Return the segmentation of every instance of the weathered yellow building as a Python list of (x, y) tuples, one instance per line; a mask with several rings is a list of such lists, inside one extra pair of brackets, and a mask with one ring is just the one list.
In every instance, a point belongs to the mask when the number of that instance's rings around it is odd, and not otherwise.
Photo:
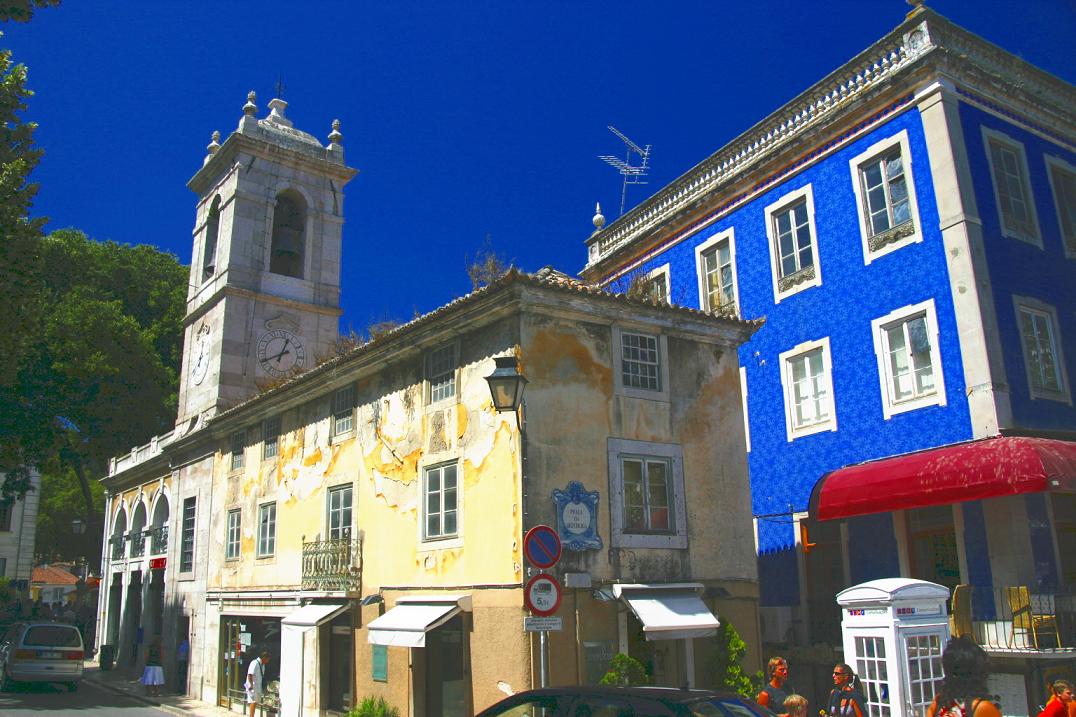
[[(759, 664), (758, 594), (736, 347), (754, 331), (756, 324), (602, 292), (548, 269), (531, 276), (513, 271), (489, 285), (332, 359), (316, 317), (331, 315), (337, 296), (342, 183), (354, 173), (343, 166), (338, 128), (324, 149), (269, 117), (217, 146), (192, 184), (201, 196), (194, 257), (215, 255), (209, 272), (195, 262), (179, 423), (174, 432), (115, 461), (110, 472), (106, 595), (102, 601), (102, 642), (117, 645), (120, 659), (137, 660), (135, 636), (163, 638), (167, 653), (190, 636), (189, 691), (205, 700), (239, 707), (247, 666), (263, 649), (271, 654), (266, 680), (279, 683), (281, 715), (312, 715), (344, 710), (365, 696), (382, 696), (408, 716), (469, 715), (509, 693), (539, 685), (594, 682), (620, 651), (644, 661), (657, 684), (714, 686), (710, 663), (718, 619), (733, 623), (749, 645), (749, 663)], [(524, 534), (543, 523), (558, 532), (565, 549), (550, 573), (562, 588), (543, 664), (540, 633), (525, 631), (525, 587), (536, 573), (524, 553)], [(488, 378), (496, 372), (526, 379), (524, 398), (514, 410), (496, 410)], [(281, 206), (302, 216), (284, 249), (299, 249), (289, 264), (278, 264)], [(265, 191), (250, 191), (245, 152), (262, 159)], [(556, 597), (548, 583), (530, 594), (541, 602)], [(335, 268), (316, 267), (314, 257), (334, 257)], [(299, 276), (264, 278), (283, 267)], [(240, 257), (250, 265), (230, 275)]]

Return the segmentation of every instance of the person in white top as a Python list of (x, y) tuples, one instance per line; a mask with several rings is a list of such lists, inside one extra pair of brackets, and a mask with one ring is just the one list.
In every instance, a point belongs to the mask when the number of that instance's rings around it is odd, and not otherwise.
[(269, 652), (263, 651), (258, 658), (252, 660), (248, 667), (245, 685), (246, 691), (246, 700), (249, 707), (249, 717), (254, 717), (256, 708), (261, 699), (263, 693), (264, 673), (265, 666), (269, 662), (270, 656)]

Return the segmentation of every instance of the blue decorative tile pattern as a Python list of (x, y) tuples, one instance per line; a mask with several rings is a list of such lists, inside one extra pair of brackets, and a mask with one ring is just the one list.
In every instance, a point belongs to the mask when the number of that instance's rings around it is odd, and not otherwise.
[[(918, 111), (913, 108), (900, 113), (765, 192), (681, 242), (656, 255), (638, 270), (645, 272), (669, 262), (672, 302), (699, 307), (694, 248), (719, 232), (734, 228), (737, 281), (743, 317), (766, 317), (766, 323), (739, 352), (747, 377), (752, 452), (749, 459), (755, 515), (806, 510), (813, 487), (825, 473), (849, 464), (969, 439), (971, 434), (959, 343), (926, 145)], [(933, 299), (939, 325), (939, 346), (947, 398), (946, 405), (921, 408), (884, 419), (871, 321), (899, 308)], [(865, 264), (849, 161), (877, 142), (907, 130), (922, 240)], [(812, 186), (821, 283), (775, 303), (764, 207), (808, 184)], [(829, 337), (838, 430), (787, 440), (779, 354), (803, 342)], [(760, 554), (793, 547), (791, 526), (764, 526), (760, 520)]]
[[(1076, 407), (1063, 402), (1031, 398), (1012, 295), (1034, 298), (1057, 309), (1060, 337), (1069, 381), (1076, 379), (1076, 258), (1066, 258), (1045, 157), (1049, 155), (1076, 167), (1076, 153), (1057, 141), (1052, 141), (981, 109), (962, 103), (960, 115), (983, 233), (983, 239), (1005, 364), (1006, 380), (1010, 390), (1014, 423), (1025, 428), (1072, 430), (1076, 425)], [(987, 127), (1023, 144), (1028, 167), (1029, 179), (1043, 247), (1003, 236), (981, 127)]]

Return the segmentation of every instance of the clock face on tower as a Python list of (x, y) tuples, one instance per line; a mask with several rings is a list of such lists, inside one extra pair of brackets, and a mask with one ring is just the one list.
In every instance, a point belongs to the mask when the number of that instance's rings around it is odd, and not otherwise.
[(196, 336), (192, 354), (191, 377), (192, 381), (197, 385), (202, 383), (207, 373), (209, 362), (210, 347), (209, 344), (209, 331), (207, 327), (200, 330)]
[(297, 337), (288, 331), (281, 329), (276, 329), (267, 332), (260, 337), (257, 349), (257, 355), (259, 363), (263, 370), (273, 376), (278, 377), (289, 375), (301, 369), (305, 362), (305, 350)]

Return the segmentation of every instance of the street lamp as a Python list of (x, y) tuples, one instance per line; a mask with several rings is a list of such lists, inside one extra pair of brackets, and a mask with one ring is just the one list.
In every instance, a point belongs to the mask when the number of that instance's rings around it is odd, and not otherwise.
[(524, 390), (528, 380), (519, 373), (517, 359), (513, 356), (495, 357), (496, 368), (493, 373), (485, 377), (490, 389), (494, 407), (499, 412), (516, 411), (521, 404)]

